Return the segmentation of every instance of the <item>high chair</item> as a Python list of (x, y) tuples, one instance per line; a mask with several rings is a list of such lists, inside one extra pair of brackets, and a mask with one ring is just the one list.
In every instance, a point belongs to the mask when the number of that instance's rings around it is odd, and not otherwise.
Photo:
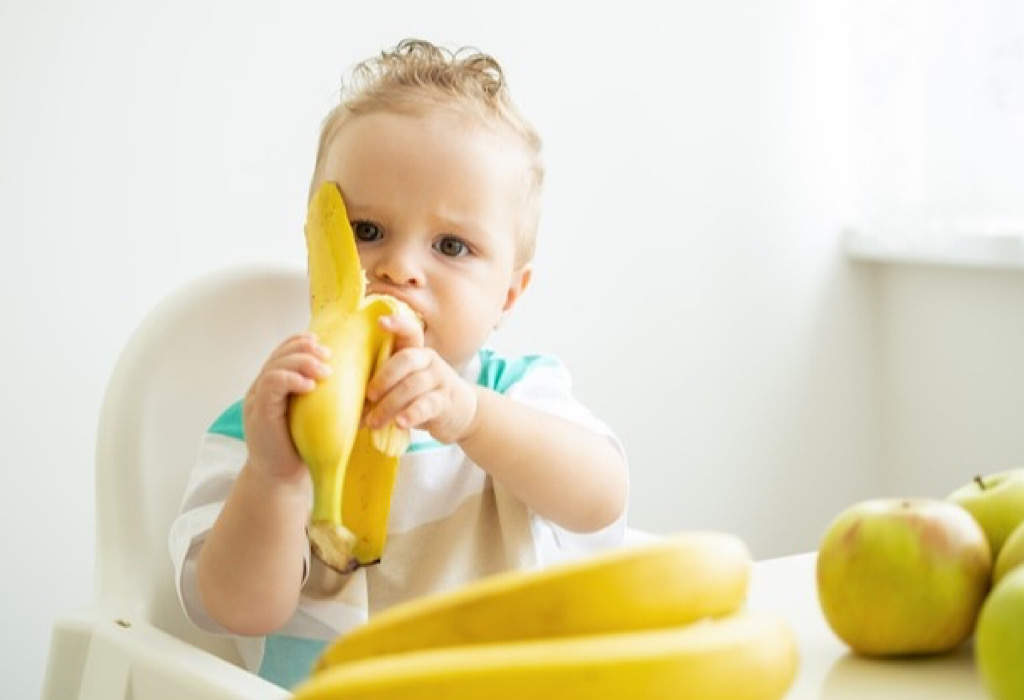
[(61, 618), (54, 623), (42, 694), (43, 700), (206, 700), (225, 699), (267, 700), (289, 697), (287, 692), (244, 670), (232, 641), (197, 630), (184, 616), (176, 594), (167, 540), (202, 435), (219, 413), (243, 394), (271, 349), (289, 334), (303, 330), (308, 322), (308, 290), (304, 272), (298, 269), (246, 267), (212, 273), (178, 289), (149, 313), (123, 349), (108, 385), (100, 415), (96, 454), (96, 585), (92, 609)]

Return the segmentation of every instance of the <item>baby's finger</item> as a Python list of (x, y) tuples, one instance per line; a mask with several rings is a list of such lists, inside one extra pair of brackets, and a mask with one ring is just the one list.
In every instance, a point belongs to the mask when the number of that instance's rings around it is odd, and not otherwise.
[(435, 375), (427, 372), (413, 372), (407, 376), (385, 393), (379, 401), (373, 406), (366, 419), (367, 427), (376, 428), (382, 427), (406, 411), (423, 396), (435, 390), (438, 386)]
[(416, 428), (428, 423), (439, 416), (443, 405), (441, 394), (435, 390), (425, 394), (419, 395), (415, 400), (396, 415), (394, 420), (399, 429)]
[(379, 323), (382, 329), (390, 333), (394, 338), (393, 352), (408, 348), (424, 347), (424, 333), (423, 328), (418, 319), (404, 314), (394, 314), (386, 316), (379, 317)]
[(276, 406), (282, 406), (290, 394), (304, 394), (313, 390), (316, 385), (316, 380), (301, 373), (284, 369), (273, 369), (261, 373), (254, 382), (250, 389), (249, 398), (257, 404), (276, 410)]
[(310, 353), (322, 360), (327, 360), (330, 356), (330, 349), (326, 346), (320, 343), (316, 335), (310, 332), (304, 332), (291, 336), (282, 343), (271, 353), (270, 360), (297, 353)]
[(282, 370), (294, 372), (315, 380), (323, 379), (330, 375), (332, 370), (331, 366), (317, 356), (308, 352), (302, 352), (286, 355), (275, 359), (266, 366), (265, 371)]
[(429, 367), (432, 360), (432, 354), (429, 350), (422, 348), (406, 348), (393, 355), (379, 368), (374, 376), (367, 385), (366, 398), (372, 403), (378, 402), (396, 386), (411, 374), (421, 372)]

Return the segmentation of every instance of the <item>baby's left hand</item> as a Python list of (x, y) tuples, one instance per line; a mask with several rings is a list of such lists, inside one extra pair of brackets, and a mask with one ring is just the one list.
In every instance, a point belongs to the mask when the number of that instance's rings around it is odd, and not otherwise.
[(395, 315), (380, 318), (381, 326), (395, 337), (395, 351), (368, 383), (366, 397), (370, 407), (364, 418), (364, 425), (372, 429), (383, 427), (393, 420), (400, 429), (415, 428), (427, 430), (439, 442), (448, 444), (458, 442), (467, 435), (475, 417), (477, 404), (475, 388), (458, 375), (453, 368), (432, 349), (424, 346), (423, 332), (417, 320)]

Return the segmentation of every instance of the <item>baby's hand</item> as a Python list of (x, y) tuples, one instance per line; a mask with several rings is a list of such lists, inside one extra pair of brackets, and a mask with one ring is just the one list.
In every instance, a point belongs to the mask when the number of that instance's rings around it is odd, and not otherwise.
[(474, 387), (461, 378), (450, 365), (431, 348), (424, 347), (423, 330), (415, 319), (394, 315), (380, 318), (381, 326), (395, 336), (395, 351), (369, 382), (366, 395), (370, 408), (364, 418), (364, 424), (371, 429), (384, 427), (393, 420), (400, 429), (417, 428), (427, 430), (438, 441), (444, 443), (458, 442), (466, 436), (475, 417), (477, 402)]
[(309, 333), (303, 333), (288, 338), (272, 352), (248, 391), (244, 401), (244, 424), (250, 466), (263, 474), (276, 480), (287, 481), (304, 476), (306, 469), (293, 444), (287, 422), (289, 398), (294, 394), (307, 394), (315, 388), (317, 380), (326, 376), (331, 371), (326, 362), (330, 351), (318, 342), (315, 336)]

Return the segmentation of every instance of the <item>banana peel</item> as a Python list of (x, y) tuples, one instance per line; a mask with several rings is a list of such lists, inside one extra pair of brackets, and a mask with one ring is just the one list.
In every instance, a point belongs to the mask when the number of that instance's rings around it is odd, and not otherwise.
[(305, 230), (308, 255), (310, 313), (309, 329), (331, 352), (328, 362), (333, 371), (309, 393), (291, 397), (289, 408), (289, 430), (295, 447), (311, 473), (313, 501), (307, 530), (313, 553), (329, 567), (344, 574), (379, 561), (383, 553), (392, 492), (399, 458), (409, 445), (409, 432), (392, 424), (373, 431), (360, 426), (367, 384), (379, 367), (392, 355), (393, 337), (380, 328), (379, 318), (390, 315), (416, 315), (404, 302), (387, 295), (367, 295), (365, 279), (344, 201), (336, 184), (328, 182), (321, 186), (310, 202)]

